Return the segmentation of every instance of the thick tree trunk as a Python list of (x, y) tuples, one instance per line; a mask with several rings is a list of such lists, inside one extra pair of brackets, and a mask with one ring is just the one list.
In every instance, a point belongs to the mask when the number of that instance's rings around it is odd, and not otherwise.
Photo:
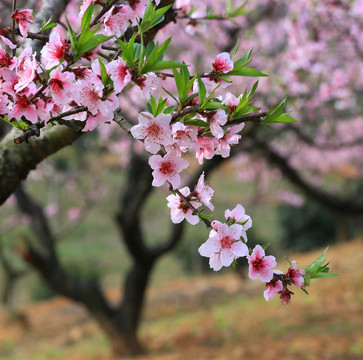
[(149, 281), (152, 269), (152, 262), (147, 265), (134, 263), (127, 275), (124, 287), (124, 292), (122, 302), (116, 311), (112, 314), (106, 314), (99, 308), (88, 308), (92, 316), (97, 319), (98, 323), (108, 336), (113, 353), (118, 356), (139, 355), (146, 352), (140, 342), (137, 334), (145, 298), (146, 291)]

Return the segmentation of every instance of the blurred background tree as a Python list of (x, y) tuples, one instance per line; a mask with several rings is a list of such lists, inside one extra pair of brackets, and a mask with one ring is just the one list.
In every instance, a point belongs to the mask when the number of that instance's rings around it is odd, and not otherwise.
[[(240, 200), (254, 220), (254, 237), (266, 242), (272, 241), (277, 251), (288, 248), (303, 251), (341, 239), (346, 240), (358, 231), (363, 211), (362, 173), (363, 169), (363, 139), (362, 103), (363, 78), (362, 1), (289, 1), (260, 0), (250, 5), (251, 13), (234, 21), (206, 19), (212, 6), (214, 13), (224, 14), (225, 1), (201, 1), (194, 12), (189, 1), (170, 1), (177, 10), (176, 23), (167, 24), (155, 37), (160, 42), (173, 35), (172, 55), (199, 69), (208, 68), (217, 52), (230, 51), (239, 37), (241, 54), (254, 47), (253, 65), (271, 76), (260, 80), (259, 89), (264, 93), (262, 107), (270, 106), (288, 93), (290, 108), (298, 120), (297, 124), (271, 129), (253, 126), (246, 127), (241, 144), (234, 148), (230, 161), (217, 157), (205, 162), (202, 169), (223, 196), (215, 201), (216, 208), (224, 209)], [(1, 240), (2, 275), (10, 284), (29, 268), (35, 269), (48, 288), (40, 286), (32, 296), (35, 301), (58, 293), (83, 304), (95, 318), (109, 337), (114, 351), (120, 354), (142, 352), (142, 347), (137, 336), (145, 294), (153, 269), (162, 278), (171, 279), (179, 269), (174, 258), (159, 262), (162, 256), (176, 248), (174, 254), (188, 271), (201, 272), (205, 266), (196, 249), (208, 234), (204, 229), (190, 229), (183, 225), (170, 226), (162, 191), (151, 187), (151, 172), (138, 144), (132, 141), (114, 125), (106, 124), (98, 128), (98, 134), (81, 134), (66, 128), (67, 140), (51, 149), (45, 149), (46, 156), (80, 137), (74, 144), (38, 166), (45, 156), (40, 139), (29, 144), (13, 145), (9, 129), (1, 122), (0, 171), (2, 179), (1, 198), (3, 202), (12, 191), (7, 184), (20, 182), (34, 166), (38, 168), (28, 176), (27, 184), (18, 186), (15, 194), (0, 211), (3, 222)], [(120, 98), (123, 114), (132, 120), (145, 105), (132, 88)], [(118, 303), (109, 301), (103, 289), (117, 286), (120, 272), (125, 279)], [(7, 156), (8, 152), (19, 152), (24, 162), (11, 168)], [(192, 167), (188, 174), (190, 187), (198, 178), (200, 171)], [(227, 90), (238, 95), (252, 81)], [(3, 299), (9, 305), (12, 288), (9, 284), (5, 289)], [(67, 7), (70, 20), (74, 17), (75, 1)], [(187, 232), (186, 241), (181, 243), (183, 229)], [(211, 175), (223, 162), (223, 170)], [(57, 9), (67, 2), (57, 1)], [(118, 244), (120, 240), (126, 252)]]

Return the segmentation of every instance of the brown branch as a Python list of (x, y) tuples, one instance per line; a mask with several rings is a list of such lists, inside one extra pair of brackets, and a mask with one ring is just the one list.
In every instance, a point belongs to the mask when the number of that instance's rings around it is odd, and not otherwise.
[(50, 36), (39, 33), (28, 32), (27, 34), (27, 38), (34, 40), (39, 40), (45, 42), (49, 42), (49, 37)]
[[(12, 35), (11, 33), (12, 39), (12, 43), (15, 44), (16, 24), (15, 19), (13, 19), (12, 24)], [(16, 6), (17, 0), (13, 0), (12, 3), (12, 15), (16, 10)], [(14, 57), (16, 53), (16, 48), (14, 49), (12, 49), (12, 56)]]
[[(170, 186), (170, 191), (174, 191), (180, 198), (188, 208), (192, 209), (193, 215), (198, 215), (198, 217), (200, 213), (191, 203), (178, 189), (175, 189), (173, 190), (172, 186), (169, 182)], [(205, 223), (205, 225), (209, 228), (211, 227), (211, 223), (209, 220), (202, 217), (199, 218)]]
[(180, 118), (190, 113), (197, 112), (199, 107), (198, 103), (197, 105), (190, 106), (183, 109), (174, 113), (172, 116), (172, 120), (170, 121), (174, 122), (179, 118)]
[(122, 110), (118, 109), (114, 112), (114, 117), (113, 121), (117, 123), (121, 128), (129, 134), (130, 134), (130, 131), (133, 126), (128, 120), (121, 115), (121, 111)]
[(280, 155), (264, 142), (255, 141), (255, 149), (259, 151), (263, 151), (263, 154), (269, 163), (277, 167), (290, 182), (296, 186), (308, 197), (318, 202), (326, 208), (342, 216), (359, 216), (363, 214), (363, 202), (356, 201), (355, 199), (342, 199), (328, 193), (316, 187), (304, 180), (300, 173), (289, 164), (287, 159)]
[(78, 127), (75, 123), (74, 125), (71, 121), (66, 121), (62, 118), (69, 116), (82, 112), (87, 111), (87, 107), (77, 107), (77, 108), (64, 112), (56, 116), (50, 118), (47, 123), (42, 121), (30, 126), (28, 129), (23, 131), (22, 135), (21, 135), (14, 139), (14, 144), (20, 144), (24, 142), (29, 140), (32, 136), (40, 136), (40, 129), (45, 127), (49, 123), (57, 121), (59, 124), (67, 126), (78, 131), (82, 129), (82, 127)]
[(228, 126), (241, 123), (248, 122), (252, 122), (258, 124), (262, 123), (262, 122), (267, 115), (267, 112), (258, 112), (256, 113), (249, 114), (239, 117), (235, 118), (230, 122), (227, 124)]

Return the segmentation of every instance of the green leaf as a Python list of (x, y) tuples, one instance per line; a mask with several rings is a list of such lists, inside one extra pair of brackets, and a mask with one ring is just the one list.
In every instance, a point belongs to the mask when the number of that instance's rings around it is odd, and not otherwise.
[(239, 111), (235, 110), (233, 113), (233, 118), (235, 118), (243, 116), (256, 111), (260, 110), (260, 108), (254, 106), (250, 106), (246, 105), (238, 110)]
[(106, 36), (101, 34), (97, 34), (92, 37), (80, 46), (78, 50), (80, 54), (83, 54), (85, 52), (91, 51), (99, 45), (105, 42), (114, 37), (115, 36)]
[(258, 83), (260, 82), (256, 81), (253, 85), (251, 89), (251, 90), (247, 96), (248, 99), (250, 99), (255, 92), (258, 86)]
[(329, 247), (327, 247), (321, 255), (308, 266), (304, 269), (306, 271), (304, 272), (308, 272), (312, 273), (313, 272), (322, 265), (325, 261), (327, 251)]
[(77, 39), (75, 34), (66, 16), (65, 17), (68, 29), (70, 35), (71, 47), (76, 58), (77, 56)]
[[(167, 69), (171, 69), (180, 68), (187, 65), (177, 61), (173, 61), (165, 60), (167, 61), (162, 61), (158, 62), (155, 64), (149, 69), (148, 65), (147, 67), (144, 67), (143, 72), (144, 73), (152, 71), (159, 71)], [(147, 68), (147, 71), (144, 69)]]
[(203, 110), (213, 110), (222, 109), (226, 110), (229, 108), (225, 105), (220, 103), (221, 102), (211, 101), (213, 102), (208, 102), (203, 105)]
[(206, 93), (206, 88), (199, 74), (200, 73), (197, 73), (198, 87), (199, 102), (202, 103), (203, 103), (204, 100), (207, 92)]
[(180, 101), (173, 95), (175, 94), (173, 94), (169, 91), (163, 87), (161, 88), (170, 96), (178, 103)]
[(304, 288), (300, 288), (305, 294), (309, 295), (308, 291)]
[(297, 121), (293, 118), (287, 115), (284, 115), (288, 113), (285, 113), (285, 114), (281, 114), (283, 115), (279, 117), (273, 121), (267, 121), (265, 122), (272, 123), (272, 122), (275, 123), (293, 123)]
[(142, 19), (140, 24), (139, 27), (139, 34), (141, 35), (149, 30), (164, 20), (164, 16), (165, 12), (169, 10), (172, 4), (169, 5), (156, 10), (154, 9), (156, 9), (150, 0), (149, 1), (145, 10), (143, 19)]
[(101, 79), (103, 84), (105, 85), (107, 84), (108, 76), (107, 71), (105, 66), (101, 60), (100, 58), (99, 61), (99, 62), (101, 74)]
[(52, 15), (48, 21), (47, 21), (44, 19), (41, 27), (39, 31), (40, 32), (42, 32), (46, 30), (57, 26), (57, 24), (52, 22)]
[(6, 122), (13, 127), (19, 130), (23, 131), (29, 128), (29, 125), (22, 121), (18, 120), (14, 118), (13, 121), (9, 121), (7, 115), (2, 115), (4, 116), (0, 116), (0, 118)]
[[(169, 5), (168, 5), (164, 7), (160, 8), (156, 10), (153, 16), (153, 20), (152, 21), (153, 23), (159, 19), (160, 17), (164, 16), (165, 13), (171, 8), (172, 4), (171, 4)], [(153, 26), (155, 26), (154, 24)]]
[(139, 33), (141, 34), (146, 31), (148, 30), (144, 29), (150, 22), (151, 16), (153, 15), (154, 11), (154, 7), (151, 1), (149, 0), (147, 4), (147, 6), (145, 10), (144, 15), (141, 21), (139, 28)]
[(155, 48), (155, 43), (152, 41), (148, 43), (145, 50), (145, 54), (147, 61), (148, 59)]
[(337, 274), (322, 272), (320, 272), (316, 274), (312, 274), (311, 278), (313, 279), (316, 278), (325, 278), (338, 276)]
[(153, 110), (151, 105), (149, 104), (151, 103), (147, 103), (146, 106), (149, 113), (153, 114)]
[(210, 95), (206, 98), (202, 104), (199, 104), (199, 109), (203, 110), (206, 105), (214, 96), (215, 91), (221, 86), (221, 83), (219, 83), (217, 87), (216, 85), (216, 88), (214, 88)]
[(262, 77), (269, 76), (253, 68), (241, 68), (239, 69), (234, 69), (227, 73), (226, 74), (226, 75), (231, 76), (236, 76), (255, 77)]
[(231, 17), (235, 17), (244, 15), (252, 12), (254, 10), (245, 10), (244, 8), (247, 3), (246, 1), (244, 4), (240, 6), (236, 9), (232, 11), (228, 14), (230, 18)]
[(226, 15), (228, 16), (231, 10), (232, 4), (231, 5), (231, 0), (227, 0), (226, 2), (226, 6), (225, 15)]
[(140, 61), (140, 56), (142, 45), (139, 43), (134, 43), (133, 50), (133, 58), (132, 62), (133, 64)]
[(248, 52), (234, 63), (234, 69), (238, 69), (247, 65), (251, 62), (251, 54), (253, 49), (251, 48)]
[(132, 69), (134, 64), (134, 59), (133, 52), (134, 42), (136, 34), (133, 34), (128, 44), (124, 41), (119, 39), (117, 39), (117, 41), (122, 51), (122, 52), (121, 56), (126, 63), (127, 66)]
[(305, 286), (309, 286), (310, 285), (311, 277), (311, 273), (306, 271), (305, 272), (305, 273), (303, 277), (304, 277), (304, 282)]
[(82, 18), (81, 26), (82, 32), (90, 29), (90, 24), (92, 17), (94, 6), (93, 1), (88, 7), (84, 14)]
[(238, 36), (237, 42), (230, 56), (230, 57), (232, 61), (233, 59), (236, 54), (238, 50), (239, 42), (239, 38)]
[(164, 114), (170, 114), (175, 110), (175, 106), (171, 106), (167, 107), (164, 111)]
[(139, 60), (138, 67), (139, 65), (139, 74), (141, 74), (141, 68), (143, 67), (145, 54), (145, 49), (143, 40), (143, 36), (141, 36), (141, 43), (139, 47), (139, 49), (140, 49), (138, 58)]
[(179, 97), (179, 98), (181, 102), (184, 97), (185, 89), (186, 84), (185, 83), (184, 77), (182, 73), (182, 68), (180, 72), (180, 73), (175, 69), (173, 69), (174, 79), (176, 84)]
[(189, 95), (184, 99), (184, 103), (187, 104), (192, 100), (198, 96), (198, 93), (194, 93)]
[(209, 124), (204, 121), (199, 119), (189, 119), (191, 120), (186, 120), (185, 119), (184, 124), (197, 126), (200, 127), (207, 127), (208, 125)]
[(213, 216), (211, 215), (210, 215), (198, 213), (198, 216), (202, 219), (209, 219)]
[(219, 79), (221, 79), (227, 82), (228, 83), (232, 83), (232, 81), (228, 75), (226, 74), (218, 74), (216, 77)]
[(168, 99), (164, 99), (164, 101), (161, 97), (161, 96), (160, 94), (159, 98), (157, 110), (157, 114), (163, 113), (168, 101)]

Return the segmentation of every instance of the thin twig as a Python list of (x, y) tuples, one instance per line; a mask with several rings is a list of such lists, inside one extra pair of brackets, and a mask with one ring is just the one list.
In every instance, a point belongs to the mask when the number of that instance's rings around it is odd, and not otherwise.
[[(12, 26), (12, 41), (14, 45), (16, 40), (15, 38), (16, 28), (16, 24), (15, 19), (13, 19)], [(13, 0), (12, 11), (12, 13), (13, 15), (16, 9), (16, 6), (17, 0)], [(16, 53), (16, 49), (12, 49), (12, 56), (14, 57)]]
[(94, 19), (91, 24), (90, 27), (91, 28), (95, 25), (96, 25), (98, 21), (113, 5), (119, 1), (120, 0), (111, 0), (110, 3), (103, 7), (103, 8), (99, 13)]

